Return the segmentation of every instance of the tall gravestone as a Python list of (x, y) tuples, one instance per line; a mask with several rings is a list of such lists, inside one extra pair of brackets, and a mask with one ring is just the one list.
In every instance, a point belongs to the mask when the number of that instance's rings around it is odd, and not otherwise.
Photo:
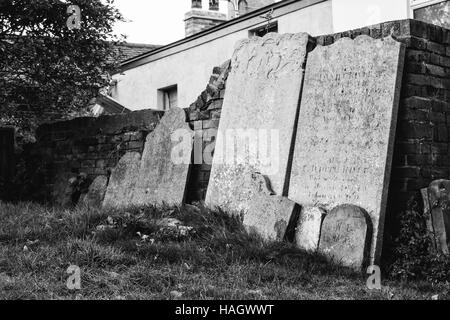
[(237, 45), (232, 58), (232, 67), (227, 82), (227, 92), (224, 99), (212, 167), (211, 176), (206, 198), (206, 204), (211, 207), (220, 207), (225, 210), (233, 212), (248, 212), (248, 199), (252, 189), (243, 177), (249, 176), (254, 172), (258, 172), (269, 178), (271, 188), (277, 196), (287, 195), (286, 186), (289, 173), (289, 158), (295, 127), (303, 76), (305, 58), (310, 39), (307, 33), (291, 34), (276, 34), (270, 33), (262, 38), (256, 37), (240, 41)]
[(173, 108), (167, 111), (156, 128), (147, 136), (141, 161), (133, 196), (131, 201), (133, 205), (157, 204), (180, 205), (184, 202), (193, 148), (193, 141), (194, 133), (186, 122), (186, 115), (184, 110), (179, 108)]
[(289, 194), (290, 199), (302, 205), (319, 206), (328, 211), (341, 204), (352, 204), (360, 207), (367, 211), (372, 221), (374, 234), (372, 243), (371, 262), (377, 261), (381, 252), (384, 220), (391, 165), (405, 50), (403, 45), (390, 37), (378, 40), (365, 36), (359, 36), (355, 40), (344, 38), (329, 46), (317, 46), (308, 56), (293, 160)]
[(142, 156), (135, 152), (126, 154), (121, 159), (112, 173), (103, 203), (103, 207), (119, 207), (149, 205), (181, 205), (184, 201), (191, 161), (193, 146), (193, 133), (186, 121), (185, 110), (178, 108), (172, 108), (165, 113), (157, 127), (147, 137)]

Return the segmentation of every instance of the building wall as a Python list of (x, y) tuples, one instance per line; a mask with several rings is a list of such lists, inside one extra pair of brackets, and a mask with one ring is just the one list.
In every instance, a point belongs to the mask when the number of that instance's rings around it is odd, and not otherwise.
[[(148, 109), (146, 108), (158, 109), (158, 89), (177, 84), (178, 88), (178, 106), (186, 109), (203, 89), (204, 84), (208, 82), (212, 68), (231, 58), (236, 42), (249, 36), (248, 30), (265, 24), (264, 20), (258, 17), (229, 27), (212, 36), (216, 38), (184, 50), (123, 72), (114, 76), (118, 81), (117, 85), (112, 94), (114, 98), (131, 110)], [(273, 16), (283, 15), (275, 19), (278, 21), (279, 32), (288, 33), (307, 32), (314, 36), (333, 32), (332, 19), (332, 9), (331, 0), (327, 0), (287, 14), (282, 10), (275, 11)]]
[(409, 18), (409, 0), (332, 0), (333, 12), (333, 20), (334, 32), (340, 32), (372, 25), (388, 21), (405, 19)]

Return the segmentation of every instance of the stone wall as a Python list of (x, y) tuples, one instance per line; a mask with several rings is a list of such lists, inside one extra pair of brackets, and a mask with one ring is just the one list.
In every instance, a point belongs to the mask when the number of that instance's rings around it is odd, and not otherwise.
[(142, 151), (146, 135), (153, 130), (161, 118), (162, 112), (150, 110), (135, 111), (125, 115), (102, 116), (97, 118), (89, 117), (77, 118), (73, 120), (57, 122), (41, 125), (36, 132), (37, 142), (26, 147), (22, 156), (22, 170), (20, 170), (18, 179), (26, 185), (22, 189), (23, 197), (41, 200), (59, 201), (70, 178), (85, 174), (89, 184), (97, 175), (108, 175), (110, 170), (115, 166), (122, 155), (129, 151)]

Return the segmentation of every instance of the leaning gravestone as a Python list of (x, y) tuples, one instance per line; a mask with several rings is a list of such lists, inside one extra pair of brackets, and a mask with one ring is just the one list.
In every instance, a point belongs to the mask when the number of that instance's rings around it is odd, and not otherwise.
[(371, 262), (377, 261), (380, 256), (382, 242), (384, 219), (391, 165), (404, 58), (404, 46), (390, 37), (378, 40), (365, 36), (360, 36), (353, 40), (344, 37), (331, 46), (318, 46), (308, 55), (292, 169), (289, 194), (290, 199), (302, 205), (322, 207), (328, 211), (338, 205), (348, 203), (353, 204), (365, 209), (371, 217), (374, 229), (371, 257)]
[(369, 260), (371, 237), (371, 223), (370, 218), (366, 212), (357, 206), (349, 205), (342, 205), (335, 208), (325, 217), (322, 228), (319, 246), (319, 252), (325, 255), (333, 261), (344, 266), (350, 267), (356, 270), (360, 270), (367, 264)]
[(244, 205), (248, 208), (243, 216), (243, 224), (249, 231), (254, 231), (260, 235), (265, 239), (270, 240), (284, 240), (291, 220), (296, 221), (300, 210), (300, 206), (294, 202), (287, 199), (287, 198), (274, 195), (269, 186), (267, 178), (260, 174), (253, 172), (246, 176), (242, 177), (248, 187), (249, 185), (247, 201)]
[(432, 239), (435, 247), (439, 253), (445, 254), (449, 254), (450, 226), (450, 180), (436, 180), (431, 183), (428, 188), (421, 192), (424, 196), (425, 208), (425, 212), (429, 211), (427, 223), (428, 230), (434, 235), (434, 239)]
[(82, 195), (79, 201), (82, 204), (88, 207), (92, 207), (97, 208), (101, 207), (104, 199), (107, 188), (108, 183), (108, 179), (105, 175), (101, 175), (96, 177), (89, 187), (88, 192)]
[(115, 168), (112, 171), (109, 182), (103, 202), (103, 207), (117, 207), (117, 208), (129, 206), (130, 204), (137, 178), (138, 171), (140, 166), (141, 155), (137, 152), (128, 152), (119, 161)]
[(316, 207), (310, 207), (306, 206), (301, 208), (301, 212), (298, 220), (295, 235), (295, 240), (297, 247), (307, 251), (317, 251), (319, 243), (322, 223), (323, 218), (326, 213), (323, 209)]
[(269, 178), (272, 190), (279, 196), (287, 195), (285, 191), (289, 168), (289, 158), (295, 125), (302, 83), (304, 64), (310, 37), (305, 33), (280, 35), (271, 33), (262, 38), (256, 37), (240, 41), (237, 45), (232, 58), (232, 67), (227, 82), (227, 92), (224, 99), (212, 166), (210, 184), (207, 191), (206, 204), (211, 207), (220, 207), (227, 211), (246, 211), (245, 202), (250, 186), (243, 184), (243, 178), (253, 172), (259, 172)]
[(194, 133), (186, 122), (186, 115), (184, 110), (179, 108), (173, 108), (167, 111), (154, 131), (147, 136), (135, 187), (131, 201), (133, 205), (159, 204), (176, 205), (181, 205), (184, 201), (193, 148), (193, 141)]

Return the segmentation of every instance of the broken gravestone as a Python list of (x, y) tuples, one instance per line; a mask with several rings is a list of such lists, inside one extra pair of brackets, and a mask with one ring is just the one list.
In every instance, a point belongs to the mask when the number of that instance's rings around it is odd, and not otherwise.
[(88, 207), (92, 207), (97, 208), (101, 207), (104, 199), (108, 183), (108, 179), (105, 175), (101, 175), (96, 177), (89, 187), (87, 194), (82, 194), (80, 198), (79, 203)]
[(325, 216), (322, 227), (319, 245), (319, 252), (323, 254), (329, 258), (334, 262), (344, 266), (352, 268), (359, 271), (367, 265), (369, 260), (372, 231), (370, 218), (364, 210), (356, 206), (350, 205), (342, 205), (333, 209)]
[(184, 201), (193, 148), (193, 141), (194, 133), (190, 128), (186, 121), (186, 115), (184, 110), (180, 108), (172, 108), (164, 114), (156, 129), (147, 136), (141, 161), (138, 175), (131, 202), (134, 205), (158, 204), (177, 205), (181, 205)]
[(302, 205), (322, 207), (328, 211), (340, 204), (350, 203), (365, 209), (372, 219), (374, 236), (372, 245), (371, 262), (378, 261), (381, 253), (385, 213), (397, 119), (397, 115), (404, 58), (404, 45), (396, 41), (391, 37), (377, 40), (366, 36), (359, 36), (354, 40), (344, 37), (331, 46), (318, 46), (308, 54), (292, 168), (289, 193), (289, 199)]
[(321, 228), (323, 219), (326, 213), (323, 209), (316, 207), (310, 207), (306, 206), (301, 208), (300, 215), (297, 224), (295, 235), (295, 240), (297, 247), (307, 251), (317, 251), (319, 243), (320, 237)]
[(112, 171), (103, 203), (103, 207), (115, 207), (120, 208), (129, 206), (130, 204), (139, 171), (141, 155), (137, 152), (128, 152), (119, 161), (115, 168)]
[(307, 33), (291, 34), (277, 34), (271, 33), (261, 38), (255, 37), (238, 42), (232, 58), (232, 66), (227, 82), (227, 92), (224, 99), (212, 166), (211, 177), (206, 196), (206, 204), (211, 207), (220, 207), (226, 211), (249, 210), (243, 207), (243, 202), (250, 186), (243, 184), (243, 177), (252, 172), (259, 172), (269, 178), (273, 190), (278, 196), (287, 195), (285, 191), (287, 182), (289, 158), (298, 108), (303, 76), (303, 68), (310, 38)]
[(274, 195), (271, 189), (267, 178), (260, 174), (253, 172), (242, 178), (247, 186), (249, 186), (247, 198), (245, 205), (248, 209), (243, 214), (243, 224), (249, 231), (253, 231), (260, 235), (267, 240), (284, 240), (287, 235), (288, 227), (292, 222), (297, 220), (300, 208), (297, 204), (284, 197)]
[(450, 234), (450, 180), (436, 180), (431, 183), (428, 188), (421, 191), (424, 199), (424, 206), (425, 212), (429, 213), (427, 216), (427, 228), (433, 235), (433, 243), (438, 252), (444, 254), (449, 254), (449, 243), (448, 245)]

